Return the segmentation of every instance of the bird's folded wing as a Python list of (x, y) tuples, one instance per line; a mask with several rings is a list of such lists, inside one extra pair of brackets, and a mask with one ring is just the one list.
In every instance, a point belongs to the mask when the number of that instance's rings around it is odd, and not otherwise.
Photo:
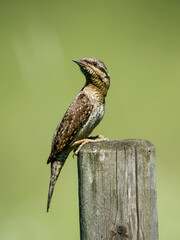
[(59, 153), (67, 147), (72, 142), (74, 137), (83, 124), (88, 120), (88, 118), (92, 111), (93, 107), (87, 95), (82, 92), (80, 92), (76, 99), (73, 102), (68, 109), (63, 118), (57, 127), (52, 142), (52, 148), (51, 153), (47, 162), (48, 163), (52, 161), (57, 157)]

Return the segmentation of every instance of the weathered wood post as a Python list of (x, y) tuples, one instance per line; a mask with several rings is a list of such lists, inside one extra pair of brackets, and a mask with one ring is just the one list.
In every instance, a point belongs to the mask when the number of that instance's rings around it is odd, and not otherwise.
[(155, 147), (149, 141), (143, 140), (125, 140), (123, 141), (110, 141), (98, 143), (90, 143), (84, 146), (79, 153), (78, 160), (79, 188), (80, 223), (80, 228), (81, 240), (119, 240), (123, 239), (136, 240), (158, 240), (158, 227), (157, 210), (156, 185)]

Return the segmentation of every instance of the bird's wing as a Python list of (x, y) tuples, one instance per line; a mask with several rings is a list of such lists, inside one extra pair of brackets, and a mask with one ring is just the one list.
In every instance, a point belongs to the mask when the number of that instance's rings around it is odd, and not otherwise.
[(52, 142), (52, 150), (47, 162), (48, 163), (54, 160), (62, 150), (63, 150), (72, 142), (74, 137), (83, 124), (88, 120), (88, 118), (92, 111), (93, 107), (87, 95), (86, 95), (82, 92), (80, 92), (76, 99), (73, 102), (68, 109), (63, 118), (57, 127)]

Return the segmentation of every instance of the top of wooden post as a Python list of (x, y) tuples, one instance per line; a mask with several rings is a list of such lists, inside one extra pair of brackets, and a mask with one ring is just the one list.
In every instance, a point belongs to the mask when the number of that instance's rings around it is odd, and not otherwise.
[(99, 150), (97, 149), (116, 150), (117, 148), (119, 149), (122, 147), (126, 146), (127, 148), (129, 146), (133, 147), (133, 146), (140, 149), (143, 148), (141, 149), (147, 148), (148, 151), (155, 151), (155, 147), (154, 146), (149, 140), (137, 139), (126, 139), (124, 140), (114, 140), (104, 141), (97, 143), (88, 143), (85, 145), (84, 145), (80, 151), (80, 153), (87, 152), (94, 152), (94, 153)]

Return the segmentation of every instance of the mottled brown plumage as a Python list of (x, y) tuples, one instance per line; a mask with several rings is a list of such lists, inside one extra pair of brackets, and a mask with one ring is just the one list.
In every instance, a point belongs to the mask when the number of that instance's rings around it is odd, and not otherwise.
[(77, 133), (80, 128), (87, 120), (91, 112), (93, 107), (88, 98), (83, 92), (80, 92), (80, 93), (76, 99), (71, 105), (68, 109), (59, 125), (58, 126), (53, 139), (51, 153), (48, 159), (47, 163), (51, 162), (57, 158), (58, 154), (64, 150), (69, 146), (70, 146), (74, 139)]
[(52, 142), (51, 152), (49, 157), (47, 163), (51, 163), (51, 176), (49, 188), (47, 210), (48, 211), (50, 204), (53, 192), (54, 186), (65, 161), (72, 150), (80, 143), (87, 141), (82, 139), (87, 138), (92, 131), (98, 124), (101, 120), (104, 114), (105, 102), (105, 97), (107, 93), (110, 83), (110, 77), (105, 66), (103, 62), (97, 59), (91, 58), (84, 58), (80, 60), (72, 60), (79, 65), (81, 70), (86, 78), (86, 84), (77, 96), (68, 109), (65, 114), (63, 118), (58, 125), (54, 134)]

